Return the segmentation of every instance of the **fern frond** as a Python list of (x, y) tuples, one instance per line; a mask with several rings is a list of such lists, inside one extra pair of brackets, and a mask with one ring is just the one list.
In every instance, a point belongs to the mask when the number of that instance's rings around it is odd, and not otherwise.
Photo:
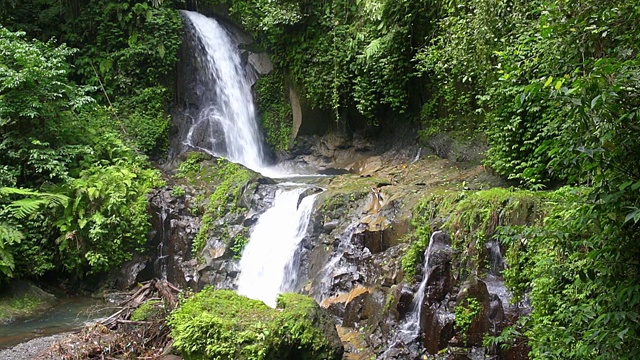
[(24, 238), (24, 234), (20, 231), (13, 227), (5, 223), (0, 223), (0, 249), (4, 249), (6, 244), (18, 243)]
[(35, 212), (42, 206), (48, 206), (50, 205), (67, 207), (69, 200), (67, 196), (60, 194), (40, 192), (30, 189), (18, 188), (2, 187), (0, 190), (0, 197), (10, 195), (28, 196), (26, 198), (13, 201), (6, 206), (12, 215), (19, 219), (22, 219)]
[(12, 226), (8, 224), (0, 222), (0, 274), (4, 274), (8, 277), (12, 277), (15, 266), (13, 255), (5, 246), (11, 244), (20, 242), (25, 236), (18, 230)]
[(42, 206), (46, 206), (50, 202), (46, 199), (30, 198), (26, 198), (12, 201), (7, 207), (9, 211), (14, 217), (18, 219), (22, 219), (34, 213)]
[(381, 54), (388, 48), (388, 44), (391, 40), (394, 32), (387, 32), (383, 37), (377, 38), (373, 40), (365, 47), (364, 52), (364, 58), (366, 61), (370, 61), (374, 58), (379, 56)]

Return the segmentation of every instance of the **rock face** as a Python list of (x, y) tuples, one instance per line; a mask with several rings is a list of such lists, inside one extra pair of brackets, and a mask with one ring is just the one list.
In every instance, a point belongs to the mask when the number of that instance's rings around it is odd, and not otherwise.
[[(443, 358), (492, 358), (517, 359), (526, 358), (526, 342), (519, 340), (511, 351), (483, 347), (482, 340), (487, 334), (497, 335), (526, 311), (526, 307), (511, 306), (499, 273), (504, 267), (497, 242), (477, 247), (463, 248), (452, 246), (450, 237), (442, 231), (434, 233), (432, 247), (422, 256), (430, 259), (427, 268), (417, 270), (422, 275), (414, 279), (406, 277), (401, 262), (415, 236), (413, 209), (417, 201), (430, 193), (455, 184), (477, 189), (494, 180), (482, 167), (468, 167), (461, 170), (445, 160), (415, 156), (415, 149), (385, 153), (370, 158), (363, 155), (370, 145), (349, 143), (338, 137), (314, 143), (313, 148), (323, 146), (322, 151), (312, 151), (313, 155), (300, 155), (291, 161), (309, 163), (327, 158), (327, 169), (341, 163), (355, 173), (311, 179), (317, 185), (308, 190), (306, 195), (325, 189), (317, 198), (309, 227), (309, 234), (300, 243), (297, 291), (310, 296), (339, 323), (342, 339), (351, 358), (420, 359), (427, 354), (444, 354)], [(217, 289), (232, 289), (239, 270), (227, 238), (248, 233), (259, 217), (272, 204), (277, 183), (257, 177), (244, 186), (238, 198), (242, 210), (229, 213), (213, 222), (202, 252), (191, 253), (192, 243), (201, 226), (202, 204), (196, 204), (207, 183), (185, 186), (186, 195), (172, 196), (170, 186), (152, 195), (155, 231), (151, 247), (156, 250), (155, 258), (147, 261), (137, 280), (151, 269), (156, 273), (165, 269), (169, 281), (197, 289), (210, 285)], [(456, 306), (468, 306), (469, 301), (477, 301), (479, 310), (466, 330), (455, 320)], [(409, 319), (417, 317), (414, 331), (404, 332)], [(493, 270), (482, 270), (478, 264), (484, 262)], [(425, 283), (421, 294), (417, 294), (422, 278)], [(141, 267), (131, 265), (132, 274)]]
[(451, 247), (451, 240), (446, 233), (439, 231), (432, 235), (432, 245), (425, 252), (425, 258), (429, 257), (429, 269), (424, 269), (426, 280), (419, 322), (422, 333), (422, 344), (428, 353), (435, 354), (447, 346), (448, 342), (453, 336), (454, 317), (448, 306), (454, 283), (452, 271), (452, 261), (453, 251)]
[(0, 292), (0, 325), (6, 325), (13, 322), (18, 319), (30, 316), (46, 310), (52, 307), (57, 300), (54, 295), (43, 290), (34, 284), (25, 280), (13, 279), (4, 284)]

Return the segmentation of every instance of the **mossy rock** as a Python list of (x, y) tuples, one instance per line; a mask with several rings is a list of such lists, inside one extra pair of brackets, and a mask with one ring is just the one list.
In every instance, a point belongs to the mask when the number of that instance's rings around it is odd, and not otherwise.
[(171, 335), (175, 339), (174, 347), (180, 351), (185, 359), (292, 360), (342, 360), (343, 348), (333, 322), (329, 315), (309, 297), (297, 294), (282, 294), (277, 301), (277, 309), (272, 309), (260, 301), (250, 299), (228, 290), (217, 290), (207, 288), (184, 302), (170, 317)]
[(5, 325), (14, 321), (17, 319), (27, 317), (50, 308), (54, 304), (56, 300), (55, 296), (44, 291), (30, 282), (21, 280), (13, 280), (0, 291), (0, 325)]

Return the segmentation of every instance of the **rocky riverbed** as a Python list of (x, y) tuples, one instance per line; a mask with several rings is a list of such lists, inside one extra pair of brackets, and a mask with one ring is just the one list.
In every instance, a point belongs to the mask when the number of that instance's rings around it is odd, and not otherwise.
[(63, 333), (44, 337), (36, 338), (20, 344), (8, 349), (0, 350), (0, 359), (7, 360), (16, 360), (57, 359), (47, 354), (55, 344), (69, 338), (74, 334), (70, 333)]

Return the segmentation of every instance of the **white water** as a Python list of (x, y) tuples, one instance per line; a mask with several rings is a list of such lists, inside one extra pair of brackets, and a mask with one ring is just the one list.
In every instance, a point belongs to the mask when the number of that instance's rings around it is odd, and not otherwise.
[(277, 190), (273, 207), (267, 210), (258, 220), (251, 234), (249, 242), (243, 252), (240, 264), (241, 270), (238, 281), (238, 293), (254, 299), (261, 300), (271, 307), (275, 307), (278, 294), (289, 291), (293, 291), (297, 278), (296, 254), (300, 241), (304, 238), (317, 194), (309, 195), (303, 198), (298, 206), (299, 197), (307, 188), (298, 187), (291, 189), (281, 189)]
[(410, 312), (407, 316), (405, 322), (401, 327), (400, 331), (406, 334), (409, 333), (412, 335), (419, 336), (420, 328), (420, 317), (422, 310), (422, 304), (424, 300), (425, 291), (428, 279), (429, 263), (430, 254), (432, 249), (435, 232), (431, 235), (423, 266), (423, 277), (415, 297), (412, 302), (412, 308)]
[(423, 266), (423, 277), (415, 297), (414, 297), (410, 311), (394, 336), (391, 340), (387, 350), (379, 356), (380, 359), (386, 359), (389, 351), (399, 345), (405, 345), (414, 341), (419, 338), (421, 330), (420, 327), (420, 320), (427, 282), (428, 281), (429, 267), (429, 260), (436, 232), (431, 235)]
[(266, 168), (262, 137), (258, 126), (251, 88), (252, 82), (242, 65), (238, 49), (238, 44), (228, 31), (215, 20), (195, 12), (183, 11), (184, 15), (191, 23), (204, 50), (204, 54), (198, 54), (200, 62), (202, 74), (209, 83), (215, 84), (215, 92), (199, 94), (199, 114), (194, 118), (185, 140), (185, 144), (217, 156), (223, 156), (234, 162), (240, 163), (253, 170), (259, 171)]

